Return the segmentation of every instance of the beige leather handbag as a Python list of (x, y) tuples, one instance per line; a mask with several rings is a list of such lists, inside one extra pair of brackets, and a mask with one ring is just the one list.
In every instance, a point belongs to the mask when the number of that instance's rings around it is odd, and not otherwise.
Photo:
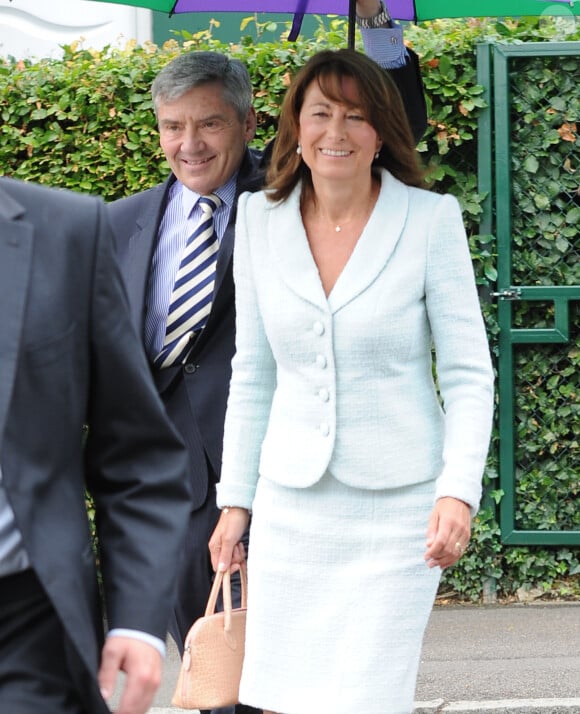
[[(246, 567), (245, 562), (240, 570), (242, 603), (240, 608), (232, 609), (230, 571), (217, 573), (208, 599), (205, 615), (197, 620), (190, 629), (185, 640), (185, 647), (177, 683), (172, 702), (174, 706), (187, 709), (211, 709), (237, 704), (244, 652), (247, 597), (247, 584)], [(223, 594), (224, 612), (215, 612), (216, 603), (221, 588)]]

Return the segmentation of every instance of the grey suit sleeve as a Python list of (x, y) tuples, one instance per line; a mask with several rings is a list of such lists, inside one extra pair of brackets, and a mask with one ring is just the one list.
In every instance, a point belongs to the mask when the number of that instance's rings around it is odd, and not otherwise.
[(176, 566), (180, 553), (189, 507), (186, 473), (186, 456), (182, 443), (167, 418), (154, 386), (140, 340), (130, 321), (128, 304), (114, 252), (112, 237), (103, 206), (99, 204), (97, 215), (90, 327), (90, 392), (88, 408), (89, 431), (86, 447), (86, 462), (88, 486), (94, 498), (108, 621), (110, 626), (140, 630), (165, 639), (170, 611)]

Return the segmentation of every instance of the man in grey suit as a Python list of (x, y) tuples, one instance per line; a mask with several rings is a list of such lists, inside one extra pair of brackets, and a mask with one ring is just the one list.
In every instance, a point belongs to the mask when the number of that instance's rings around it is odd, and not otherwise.
[[(183, 544), (190, 498), (185, 476), (186, 454), (183, 445), (167, 418), (153, 384), (140, 341), (132, 325), (122, 279), (114, 257), (113, 241), (101, 200), (0, 177), (0, 475), (0, 710), (9, 714), (107, 714), (106, 698), (113, 692), (118, 671), (126, 673), (118, 714), (144, 714), (160, 681), (164, 644), (173, 596), (176, 563)], [(85, 500), (85, 487), (94, 499), (105, 615), (110, 629), (105, 640), (103, 609)], [(83, 425), (89, 428), (83, 441)]]

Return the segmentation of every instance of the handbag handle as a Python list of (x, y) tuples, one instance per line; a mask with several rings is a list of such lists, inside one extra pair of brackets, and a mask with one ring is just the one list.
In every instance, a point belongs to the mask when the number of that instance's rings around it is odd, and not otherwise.
[[(231, 628), (232, 598), (231, 595), (231, 568), (225, 571), (218, 571), (215, 576), (206, 607), (205, 616), (212, 615), (215, 611), (218, 596), (221, 588), (223, 592), (224, 615), (225, 615), (224, 629), (228, 632)], [(247, 608), (247, 571), (245, 560), (240, 566), (241, 596), (241, 609)]]

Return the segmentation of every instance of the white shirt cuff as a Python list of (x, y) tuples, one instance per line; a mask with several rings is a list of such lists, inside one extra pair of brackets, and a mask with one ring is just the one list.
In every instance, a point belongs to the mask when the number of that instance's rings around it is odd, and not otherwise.
[(138, 630), (119, 628), (113, 628), (107, 633), (107, 637), (119, 636), (128, 637), (140, 640), (149, 644), (159, 651), (162, 657), (165, 658), (166, 650), (165, 643), (160, 639), (148, 633)]

